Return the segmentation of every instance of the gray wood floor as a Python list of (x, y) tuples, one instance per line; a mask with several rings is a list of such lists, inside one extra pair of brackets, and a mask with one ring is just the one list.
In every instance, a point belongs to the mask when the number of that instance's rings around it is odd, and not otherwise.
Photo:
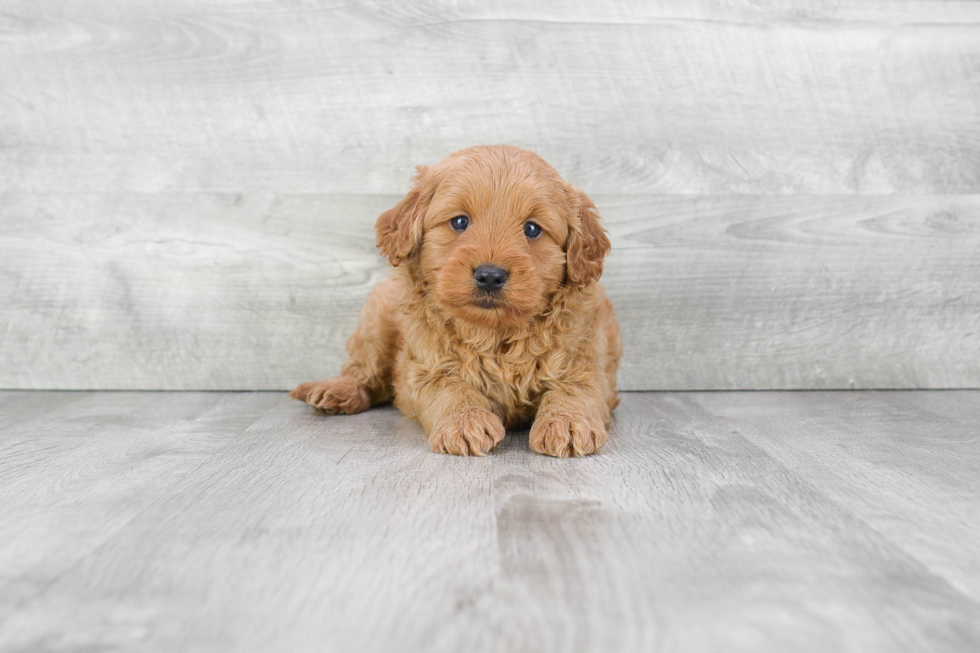
[(530, 454), (525, 433), (511, 433), (493, 456), (464, 459), (430, 453), (417, 425), (388, 408), (353, 417), (320, 417), (277, 393), (0, 393), (0, 651), (721, 651), (976, 651), (980, 643), (980, 391), (908, 392), (666, 393), (624, 395), (610, 443), (600, 456), (563, 462)]

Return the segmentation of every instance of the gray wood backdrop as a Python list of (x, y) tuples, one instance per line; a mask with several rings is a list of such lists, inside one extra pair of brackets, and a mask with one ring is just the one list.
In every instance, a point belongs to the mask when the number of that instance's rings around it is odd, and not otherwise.
[(373, 248), (373, 219), (403, 194), (413, 167), (472, 144), (506, 142), (536, 150), (597, 201), (615, 244), (604, 278), (621, 316), (627, 353), (620, 380), (626, 389), (980, 387), (980, 2), (942, 0), (747, 2), (716, 0), (501, 2), (323, 2), (315, 0), (1, 0), (0, 22), (0, 388), (277, 389), (335, 373), (364, 296), (386, 270)]

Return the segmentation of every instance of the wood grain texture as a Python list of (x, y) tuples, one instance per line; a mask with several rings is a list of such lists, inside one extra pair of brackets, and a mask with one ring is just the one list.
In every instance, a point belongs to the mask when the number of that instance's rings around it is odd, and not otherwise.
[[(0, 196), (5, 222), (0, 238), (0, 327), (5, 335), (0, 345), (0, 387), (94, 389), (287, 389), (302, 381), (335, 375), (365, 296), (388, 269), (374, 250), (373, 222), (399, 196), (234, 194), (57, 194), (7, 193)], [(679, 197), (595, 196), (614, 243), (603, 280), (620, 316), (626, 351), (620, 378), (624, 389), (909, 388), (980, 387), (980, 196), (901, 197)]]
[(406, 166), (441, 159), (447, 152), (477, 143), (507, 142), (536, 150), (572, 180), (595, 193), (767, 194), (772, 193), (980, 193), (980, 4), (965, 1), (845, 2), (602, 2), (568, 0), (539, 6), (524, 2), (262, 2), (6, 0), (0, 8), (0, 143), (0, 190), (135, 192), (177, 191), (387, 193), (404, 184)]
[[(559, 461), (530, 453), (525, 432), (510, 433), (499, 450), (483, 460), (431, 454), (418, 426), (386, 408), (351, 417), (322, 417), (280, 395), (95, 394), (73, 413), (54, 408), (50, 418), (0, 431), (0, 444), (35, 437), (49, 445), (36, 460), (24, 458), (32, 483), (0, 483), (0, 517), (4, 529), (40, 546), (33, 557), (0, 547), (0, 605), (12, 606), (0, 621), (0, 651), (404, 651), (596, 651), (974, 651), (980, 644), (980, 611), (974, 555), (980, 534), (974, 515), (980, 506), (980, 451), (966, 426), (978, 418), (978, 393), (627, 393), (601, 456)], [(83, 521), (89, 534), (68, 566), (60, 549), (43, 543), (63, 541)], [(167, 464), (152, 464), (146, 446), (169, 452)], [(88, 474), (97, 451), (105, 469)], [(31, 578), (46, 580), (23, 593)]]
[(90, 393), (82, 392), (67, 393), (63, 392), (35, 392), (27, 393), (15, 391), (0, 391), (0, 413), (3, 417), (2, 428), (8, 428), (22, 421), (37, 419), (38, 415), (48, 411), (52, 405), (67, 406), (87, 398)]
[[(964, 391), (944, 393), (849, 393), (841, 395), (777, 394), (762, 399), (737, 393), (700, 394), (697, 402), (712, 414), (718, 416), (787, 469), (837, 501), (848, 506), (851, 512), (914, 556), (958, 590), (980, 604), (980, 559), (961, 545), (976, 537), (980, 439), (977, 423), (977, 392)], [(822, 432), (819, 438), (808, 437), (817, 424)]]
[[(0, 575), (4, 589), (0, 594), (0, 623), (46, 588), (49, 583), (99, 547), (194, 469), (272, 407), (279, 398), (268, 395), (109, 393), (17, 393), (15, 403), (0, 403), (0, 534)], [(34, 419), (23, 418), (28, 406)], [(8, 414), (21, 419), (7, 420)]]
[(599, 202), (615, 238), (605, 280), (623, 318), (627, 355), (621, 377), (624, 389), (980, 387), (978, 198), (980, 189), (980, 3), (967, 1), (719, 2), (677, 0), (533, 3), (383, 2), (136, 0), (6, 0), (0, 11), (0, 387), (92, 389), (279, 389), (334, 373), (363, 299), (385, 270), (372, 248), (371, 223), (404, 190), (412, 167), (474, 143), (508, 142), (536, 150)]

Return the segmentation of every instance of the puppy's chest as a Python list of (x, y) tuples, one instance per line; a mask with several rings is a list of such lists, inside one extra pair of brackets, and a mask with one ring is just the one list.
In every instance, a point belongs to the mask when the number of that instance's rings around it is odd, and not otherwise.
[(539, 343), (532, 340), (524, 340), (516, 342), (501, 343), (493, 347), (479, 348), (459, 344), (450, 355), (457, 366), (457, 373), (466, 381), (479, 389), (489, 398), (500, 405), (516, 407), (535, 404), (548, 386), (548, 382), (554, 373), (555, 362), (553, 354)]

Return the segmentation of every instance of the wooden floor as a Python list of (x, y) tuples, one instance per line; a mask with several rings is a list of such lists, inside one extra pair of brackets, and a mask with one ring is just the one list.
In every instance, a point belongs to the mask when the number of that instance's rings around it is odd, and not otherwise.
[(512, 652), (625, 651), (980, 651), (980, 391), (625, 394), (609, 445), (599, 457), (558, 461), (530, 453), (526, 433), (514, 433), (487, 459), (431, 454), (417, 425), (388, 408), (353, 417), (322, 417), (276, 393), (0, 393), (0, 650), (5, 652), (192, 651)]

